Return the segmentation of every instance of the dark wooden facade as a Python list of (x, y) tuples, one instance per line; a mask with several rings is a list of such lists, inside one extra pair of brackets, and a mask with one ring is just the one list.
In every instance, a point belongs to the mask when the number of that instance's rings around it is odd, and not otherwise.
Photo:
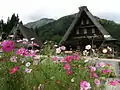
[(68, 50), (73, 49), (77, 50), (76, 49), (84, 50), (84, 47), (87, 45), (91, 45), (93, 49), (94, 48), (98, 48), (99, 47), (105, 42), (110, 43), (108, 42), (112, 42), (117, 40), (113, 38), (112, 37), (101, 25), (96, 19), (89, 11), (86, 6), (83, 6), (79, 8), (79, 12), (77, 13), (75, 18), (74, 20), (68, 29), (63, 38), (60, 42), (60, 45), (64, 45), (66, 46)]

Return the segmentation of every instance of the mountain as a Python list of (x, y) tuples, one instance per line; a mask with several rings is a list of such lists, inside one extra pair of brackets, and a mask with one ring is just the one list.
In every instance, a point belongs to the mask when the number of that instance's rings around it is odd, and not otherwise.
[(41, 26), (49, 23), (55, 21), (54, 19), (42, 18), (42, 19), (32, 22), (25, 24), (25, 26), (29, 28), (34, 28), (32, 29), (37, 28)]
[[(48, 40), (52, 40), (58, 42), (59, 42), (64, 35), (67, 30), (71, 24), (74, 19), (76, 14), (72, 14), (74, 15), (70, 15), (62, 17), (59, 19), (50, 23), (44, 25), (40, 27), (35, 29), (36, 32), (39, 37), (42, 41)], [(98, 17), (95, 16), (96, 19), (97, 17), (97, 19), (109, 33), (115, 38), (119, 40), (120, 40), (120, 24), (118, 24), (113, 21), (108, 20), (104, 19), (102, 19)]]
[(48, 40), (52, 40), (58, 42), (61, 40), (62, 36), (63, 36), (70, 25), (75, 17), (75, 15), (67, 15), (69, 16), (65, 16), (55, 21), (44, 25), (40, 27), (35, 29), (36, 32), (42, 41)]

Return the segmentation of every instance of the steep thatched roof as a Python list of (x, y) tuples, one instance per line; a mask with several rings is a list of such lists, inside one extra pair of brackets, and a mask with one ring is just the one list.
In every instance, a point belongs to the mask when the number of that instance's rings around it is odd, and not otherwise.
[(25, 25), (19, 24), (19, 26), (18, 27), (23, 36), (29, 40), (32, 38), (35, 38), (34, 41), (35, 42), (39, 44), (41, 44), (41, 41), (38, 37), (35, 31), (24, 26)]
[(83, 6), (79, 8), (79, 12), (77, 13), (75, 18), (70, 26), (64, 36), (60, 42), (60, 44), (62, 44), (66, 41), (69, 36), (71, 32), (74, 28), (80, 18), (82, 18), (81, 15), (84, 11), (86, 14), (93, 23), (103, 35), (105, 40), (107, 41), (111, 40), (109, 41), (113, 40), (117, 40), (113, 38), (103, 27), (96, 19), (89, 11), (86, 6)]

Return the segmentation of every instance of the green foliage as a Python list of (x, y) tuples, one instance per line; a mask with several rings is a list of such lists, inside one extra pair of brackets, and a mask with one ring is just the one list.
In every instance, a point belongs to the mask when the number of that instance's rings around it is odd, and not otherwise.
[(114, 21), (111, 21), (103, 19), (98, 19), (99, 21), (108, 32), (115, 38), (119, 40), (120, 40), (120, 24), (115, 23)]
[(54, 48), (55, 43), (52, 41), (45, 41), (43, 45), (42, 44), (40, 54), (45, 55), (49, 57), (49, 56), (54, 55), (55, 50), (54, 52), (55, 46)]

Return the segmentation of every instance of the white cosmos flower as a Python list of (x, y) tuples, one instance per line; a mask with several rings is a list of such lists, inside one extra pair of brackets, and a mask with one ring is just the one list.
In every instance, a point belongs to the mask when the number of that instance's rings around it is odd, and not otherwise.
[(16, 56), (12, 56), (10, 59), (11, 62), (17, 62), (17, 57)]
[(71, 80), (71, 82), (72, 82), (76, 81), (74, 79), (74, 76)]
[(87, 50), (84, 50), (83, 53), (83, 55), (87, 56), (89, 53)]
[(65, 46), (61, 46), (60, 49), (62, 50), (66, 50), (66, 47)]
[(61, 53), (61, 51), (60, 47), (58, 48), (56, 48), (56, 52), (57, 54)]
[(10, 38), (14, 37), (14, 35), (10, 35), (7, 37), (12, 37)]
[(54, 45), (54, 47), (58, 47), (58, 45)]
[(27, 41), (28, 43), (28, 39), (24, 38), (23, 37), (23, 41)]
[(108, 52), (107, 49), (103, 49), (102, 51), (104, 54)]
[(26, 74), (27, 73), (31, 73), (32, 69), (26, 68), (25, 69)]
[(112, 49), (112, 48), (108, 46), (107, 48), (111, 53)]
[(90, 50), (91, 49), (91, 45), (86, 45), (85, 48), (86, 50)]
[(35, 50), (36, 53), (40, 51), (41, 50)]
[(34, 40), (36, 38), (31, 38), (31, 40)]
[(84, 60), (85, 63), (89, 61), (90, 60)]
[(26, 63), (26, 67), (28, 67), (32, 64), (29, 62), (28, 62)]
[(43, 43), (46, 44), (47, 44), (47, 40), (46, 42)]

